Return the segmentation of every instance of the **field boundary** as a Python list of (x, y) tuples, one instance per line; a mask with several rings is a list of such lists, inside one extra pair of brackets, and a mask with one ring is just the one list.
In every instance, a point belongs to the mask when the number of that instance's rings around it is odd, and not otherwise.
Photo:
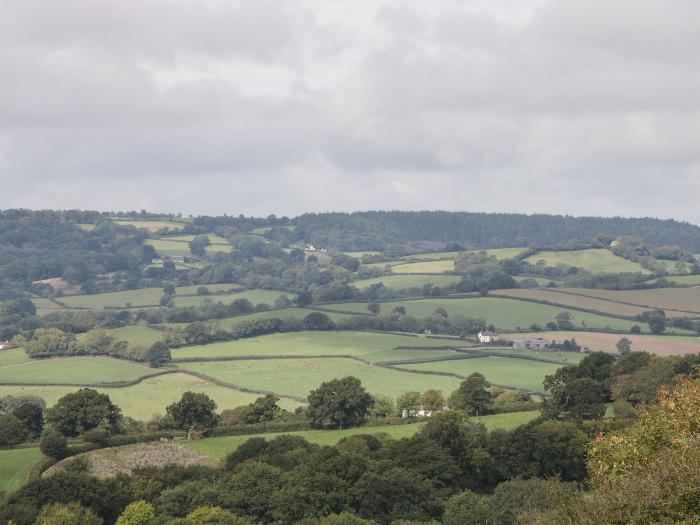
[(163, 375), (180, 372), (179, 369), (169, 369), (163, 369), (152, 374), (147, 374), (139, 377), (133, 380), (112, 382), (90, 383), (56, 383), (52, 382), (44, 383), (32, 383), (0, 382), (0, 386), (16, 386), (39, 387), (45, 386), (52, 387), (64, 386), (67, 387), (82, 387), (105, 388), (123, 388), (136, 385), (147, 379)]

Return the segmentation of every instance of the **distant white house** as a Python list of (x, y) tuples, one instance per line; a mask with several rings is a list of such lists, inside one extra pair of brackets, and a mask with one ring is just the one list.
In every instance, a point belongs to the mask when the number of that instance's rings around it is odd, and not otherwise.
[(402, 418), (407, 418), (412, 417), (410, 418), (423, 417), (432, 417), (434, 413), (438, 413), (447, 411), (449, 407), (445, 406), (440, 410), (434, 412), (426, 409), (421, 406), (414, 410), (404, 409), (402, 411)]
[(478, 334), (477, 338), (480, 343), (491, 343), (496, 341), (497, 340), (497, 336), (494, 332), (490, 331), (480, 331)]

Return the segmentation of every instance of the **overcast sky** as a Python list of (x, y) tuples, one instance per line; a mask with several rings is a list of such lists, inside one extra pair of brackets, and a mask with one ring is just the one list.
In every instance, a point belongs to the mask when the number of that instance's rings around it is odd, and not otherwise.
[(283, 0), (0, 0), (0, 208), (82, 208), (108, 210), (142, 209), (200, 214), (293, 215), (309, 211), (383, 209), (431, 209), (648, 216), (683, 219), (700, 225), (700, 3), (696, 0), (490, 0), (479, 1)]

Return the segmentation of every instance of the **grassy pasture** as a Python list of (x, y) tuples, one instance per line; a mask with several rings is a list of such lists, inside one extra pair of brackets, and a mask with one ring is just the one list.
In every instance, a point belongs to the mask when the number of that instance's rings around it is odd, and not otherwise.
[(145, 239), (144, 244), (152, 246), (159, 256), (192, 256), (188, 243), (167, 240), (165, 239)]
[[(109, 395), (112, 401), (121, 408), (125, 415), (143, 421), (150, 419), (155, 413), (164, 414), (167, 406), (179, 400), (185, 391), (204, 392), (215, 401), (219, 411), (251, 403), (260, 396), (216, 385), (184, 373), (173, 373), (147, 378), (136, 385), (122, 388), (105, 387), (95, 388), (100, 392)], [(0, 386), (0, 397), (7, 395), (21, 396), (26, 395), (35, 395), (44, 399), (49, 407), (55, 404), (58, 399), (69, 393), (77, 391), (78, 387), (60, 386)], [(283, 398), (279, 404), (284, 408), (291, 410), (301, 405), (297, 401)]]
[(0, 367), (0, 383), (73, 384), (87, 384), (135, 380), (137, 378), (155, 373), (156, 369), (129, 361), (113, 359), (106, 357), (68, 357), (64, 358), (33, 360)]
[(507, 290), (497, 290), (492, 292), (493, 295), (506, 296), (518, 299), (528, 299), (540, 301), (546, 301), (551, 303), (564, 305), (569, 307), (593, 310), (606, 314), (619, 315), (629, 317), (633, 317), (644, 313), (647, 309), (640, 307), (634, 306), (578, 295), (574, 295), (567, 293), (562, 293), (555, 290), (547, 289), (509, 289)]
[[(533, 324), (545, 325), (548, 321), (553, 321), (558, 313), (566, 311), (572, 315), (575, 326), (582, 327), (584, 322), (589, 327), (601, 329), (628, 330), (637, 323), (630, 321), (554, 306), (513, 299), (488, 297), (422, 299), (381, 303), (381, 312), (387, 313), (397, 306), (403, 306), (408, 314), (418, 317), (428, 317), (438, 308), (443, 308), (451, 315), (463, 315), (475, 318), (482, 318), (496, 326), (499, 330), (525, 329)], [(366, 303), (340, 303), (323, 306), (326, 308), (351, 312), (366, 312)]]
[(399, 274), (424, 273), (441, 273), (454, 271), (454, 260), (436, 260), (434, 261), (409, 263), (392, 266), (392, 272)]
[[(626, 334), (625, 337), (632, 341), (632, 351), (644, 351), (660, 355), (677, 355), (694, 354), (700, 352), (700, 337), (684, 336), (661, 336)], [(573, 338), (582, 346), (587, 347), (593, 351), (617, 352), (615, 345), (623, 335), (593, 332), (557, 332), (542, 332), (527, 334), (512, 334), (512, 338), (539, 337), (560, 340)]]
[(467, 252), (452, 251), (448, 252), (428, 252), (409, 255), (401, 257), (401, 259), (408, 260), (444, 260), (449, 259), (451, 260), (463, 253), (475, 253), (486, 252), (489, 256), (493, 256), (500, 260), (503, 259), (509, 259), (515, 257), (527, 249), (525, 248), (518, 247), (514, 248), (502, 248), (479, 250), (470, 250)]
[[(212, 320), (210, 322), (215, 323), (219, 328), (229, 329), (238, 324), (245, 321), (274, 318), (287, 319), (295, 318), (296, 319), (302, 319), (315, 310), (296, 307), (273, 309), (244, 315)], [(341, 313), (327, 312), (323, 312), (332, 319), (337, 320), (349, 317)], [(168, 323), (161, 325), (170, 328), (184, 328), (189, 323)], [(216, 295), (212, 298), (216, 301)]]
[[(505, 357), (526, 355), (531, 358), (549, 361), (557, 361), (563, 364), (579, 363), (586, 355), (579, 352), (550, 352), (528, 351), (525, 353), (521, 350), (515, 350), (511, 348), (490, 348), (482, 352), (495, 353)], [(541, 332), (526, 334), (521, 333), (505, 334), (500, 334), (505, 338), (516, 339), (530, 337), (548, 337)], [(565, 338), (564, 334), (568, 332), (543, 332), (546, 334), (552, 334), (551, 339), (557, 339), (561, 340)], [(622, 335), (616, 333), (618, 340)], [(574, 332), (577, 333), (586, 333), (584, 332)]]
[(186, 225), (182, 222), (178, 222), (165, 220), (113, 220), (113, 223), (124, 226), (133, 226), (142, 229), (147, 229), (148, 231), (155, 232), (167, 228), (173, 230), (181, 230)]
[(655, 289), (618, 291), (608, 290), (566, 289), (570, 292), (598, 298), (644, 306), (648, 309), (655, 308), (667, 310), (679, 310), (700, 316), (700, 288), (657, 288)]
[(278, 359), (243, 361), (182, 363), (178, 365), (181, 369), (195, 371), (217, 379), (244, 387), (272, 391), (282, 395), (305, 397), (322, 383), (332, 379), (353, 376), (359, 378), (370, 393), (395, 397), (409, 390), (424, 391), (431, 388), (436, 388), (450, 394), (459, 384), (459, 380), (451, 377), (412, 374), (364, 364), (353, 360), (332, 358), (326, 359)]
[(244, 298), (250, 300), (254, 305), (262, 303), (273, 305), (275, 301), (281, 295), (285, 295), (291, 299), (294, 295), (277, 290), (245, 290), (247, 291), (238, 292), (231, 294), (221, 295), (175, 296), (173, 300), (176, 306), (180, 307), (189, 306), (197, 306), (202, 304), (208, 300), (215, 302), (222, 302), (226, 304), (233, 302), (234, 300)]
[[(161, 237), (162, 240), (175, 241), (184, 243), (188, 243), (194, 239), (196, 235), (179, 235), (175, 236)], [(209, 238), (211, 244), (229, 245), (228, 241), (224, 238), (216, 234), (208, 233), (204, 234)]]
[(515, 281), (519, 283), (528, 280), (533, 280), (541, 286), (547, 286), (550, 282), (554, 282), (557, 285), (559, 281), (542, 277), (525, 275), (519, 275), (514, 277)]
[(441, 287), (446, 287), (460, 281), (460, 277), (453, 275), (430, 275), (408, 274), (400, 275), (388, 275), (355, 281), (349, 284), (360, 289), (364, 289), (374, 284), (383, 283), (386, 288), (396, 290), (412, 288), (420, 288), (426, 284), (430, 283), (434, 286)]
[(47, 298), (33, 298), (32, 301), (37, 309), (44, 310), (59, 310), (63, 309), (63, 307)]
[(70, 308), (78, 308), (101, 309), (108, 307), (124, 308), (128, 302), (133, 307), (158, 305), (163, 292), (161, 288), (142, 288), (144, 289), (129, 290), (96, 294), (88, 295), (79, 295), (59, 298), (58, 300)]
[(546, 251), (540, 252), (525, 259), (528, 263), (535, 264), (540, 260), (544, 260), (547, 266), (556, 266), (560, 264), (582, 268), (593, 273), (602, 273), (600, 272), (612, 273), (637, 272), (646, 274), (650, 273), (649, 270), (644, 269), (637, 263), (628, 260), (613, 254), (610, 250), (604, 249), (586, 249), (588, 250), (568, 251)]
[[(239, 436), (228, 436), (202, 439), (197, 441), (183, 441), (184, 445), (198, 452), (208, 455), (217, 459), (221, 459), (252, 437), (263, 437), (269, 440), (281, 435), (295, 435), (300, 436), (312, 443), (329, 446), (337, 444), (341, 439), (354, 435), (371, 434), (385, 434), (394, 439), (409, 438), (421, 429), (423, 423), (414, 423), (401, 425), (366, 427), (361, 427), (339, 430), (313, 430)], [(539, 411), (524, 412), (505, 414), (500, 414), (471, 418), (470, 422), (483, 424), (489, 430), (501, 429), (506, 430), (511, 430), (534, 419), (539, 415)]]
[(176, 295), (197, 295), (197, 290), (202, 286), (208, 289), (211, 295), (213, 295), (219, 292), (234, 292), (240, 290), (240, 285), (233, 283), (220, 283), (218, 284), (207, 284), (176, 287)]
[[(683, 286), (700, 286), (700, 274), (698, 275), (687, 275), (671, 276), (664, 278), (667, 280)], [(658, 282), (658, 278), (655, 280), (649, 282), (653, 283)]]
[(344, 252), (344, 254), (351, 257), (360, 258), (366, 255), (381, 255), (381, 252), (377, 251), (369, 250), (365, 251), (352, 251)]
[(129, 325), (124, 327), (106, 330), (106, 332), (117, 339), (124, 340), (133, 345), (149, 346), (158, 341), (161, 341), (163, 333), (159, 330), (155, 329), (144, 323), (133, 325)]
[(29, 358), (23, 348), (13, 348), (9, 349), (0, 350), (0, 366), (3, 366), (17, 363), (29, 360)]
[(554, 373), (562, 365), (503, 357), (479, 357), (479, 358), (451, 361), (445, 361), (430, 363), (400, 365), (401, 369), (428, 371), (452, 372), (466, 377), (475, 372), (481, 373), (492, 383), (527, 389), (540, 392), (544, 391), (542, 383), (546, 375)]
[(45, 457), (38, 448), (22, 448), (18, 449), (0, 450), (0, 492), (10, 493), (20, 488), (25, 482), (33, 466)]
[[(450, 341), (385, 334), (362, 332), (324, 332), (310, 331), (308, 332), (280, 333), (226, 342), (179, 348), (171, 350), (173, 358), (219, 357), (249, 355), (349, 355), (358, 356), (370, 361), (381, 360), (410, 359), (404, 351), (394, 349), (398, 346), (445, 346)], [(429, 357), (428, 351), (418, 350), (408, 350), (408, 356)], [(441, 350), (430, 355), (452, 355), (449, 351)], [(374, 357), (381, 353), (380, 359)]]

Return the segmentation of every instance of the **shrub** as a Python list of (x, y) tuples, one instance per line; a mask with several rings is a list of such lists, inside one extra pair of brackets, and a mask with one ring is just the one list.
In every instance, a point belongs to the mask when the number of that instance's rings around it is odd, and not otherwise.
[(66, 456), (68, 451), (67, 446), (67, 438), (57, 430), (52, 428), (49, 428), (44, 431), (41, 437), (40, 444), (40, 450), (45, 455), (55, 459), (60, 459)]
[(34, 525), (103, 525), (103, 520), (95, 515), (92, 511), (76, 503), (71, 503), (64, 505), (56, 503), (52, 503), (43, 507)]
[(116, 525), (150, 525), (155, 519), (155, 511), (154, 506), (150, 503), (142, 500), (131, 503), (126, 507), (117, 520)]
[(19, 444), (25, 440), (28, 433), (27, 428), (23, 425), (22, 421), (13, 415), (7, 414), (0, 414), (0, 446), (6, 446)]

